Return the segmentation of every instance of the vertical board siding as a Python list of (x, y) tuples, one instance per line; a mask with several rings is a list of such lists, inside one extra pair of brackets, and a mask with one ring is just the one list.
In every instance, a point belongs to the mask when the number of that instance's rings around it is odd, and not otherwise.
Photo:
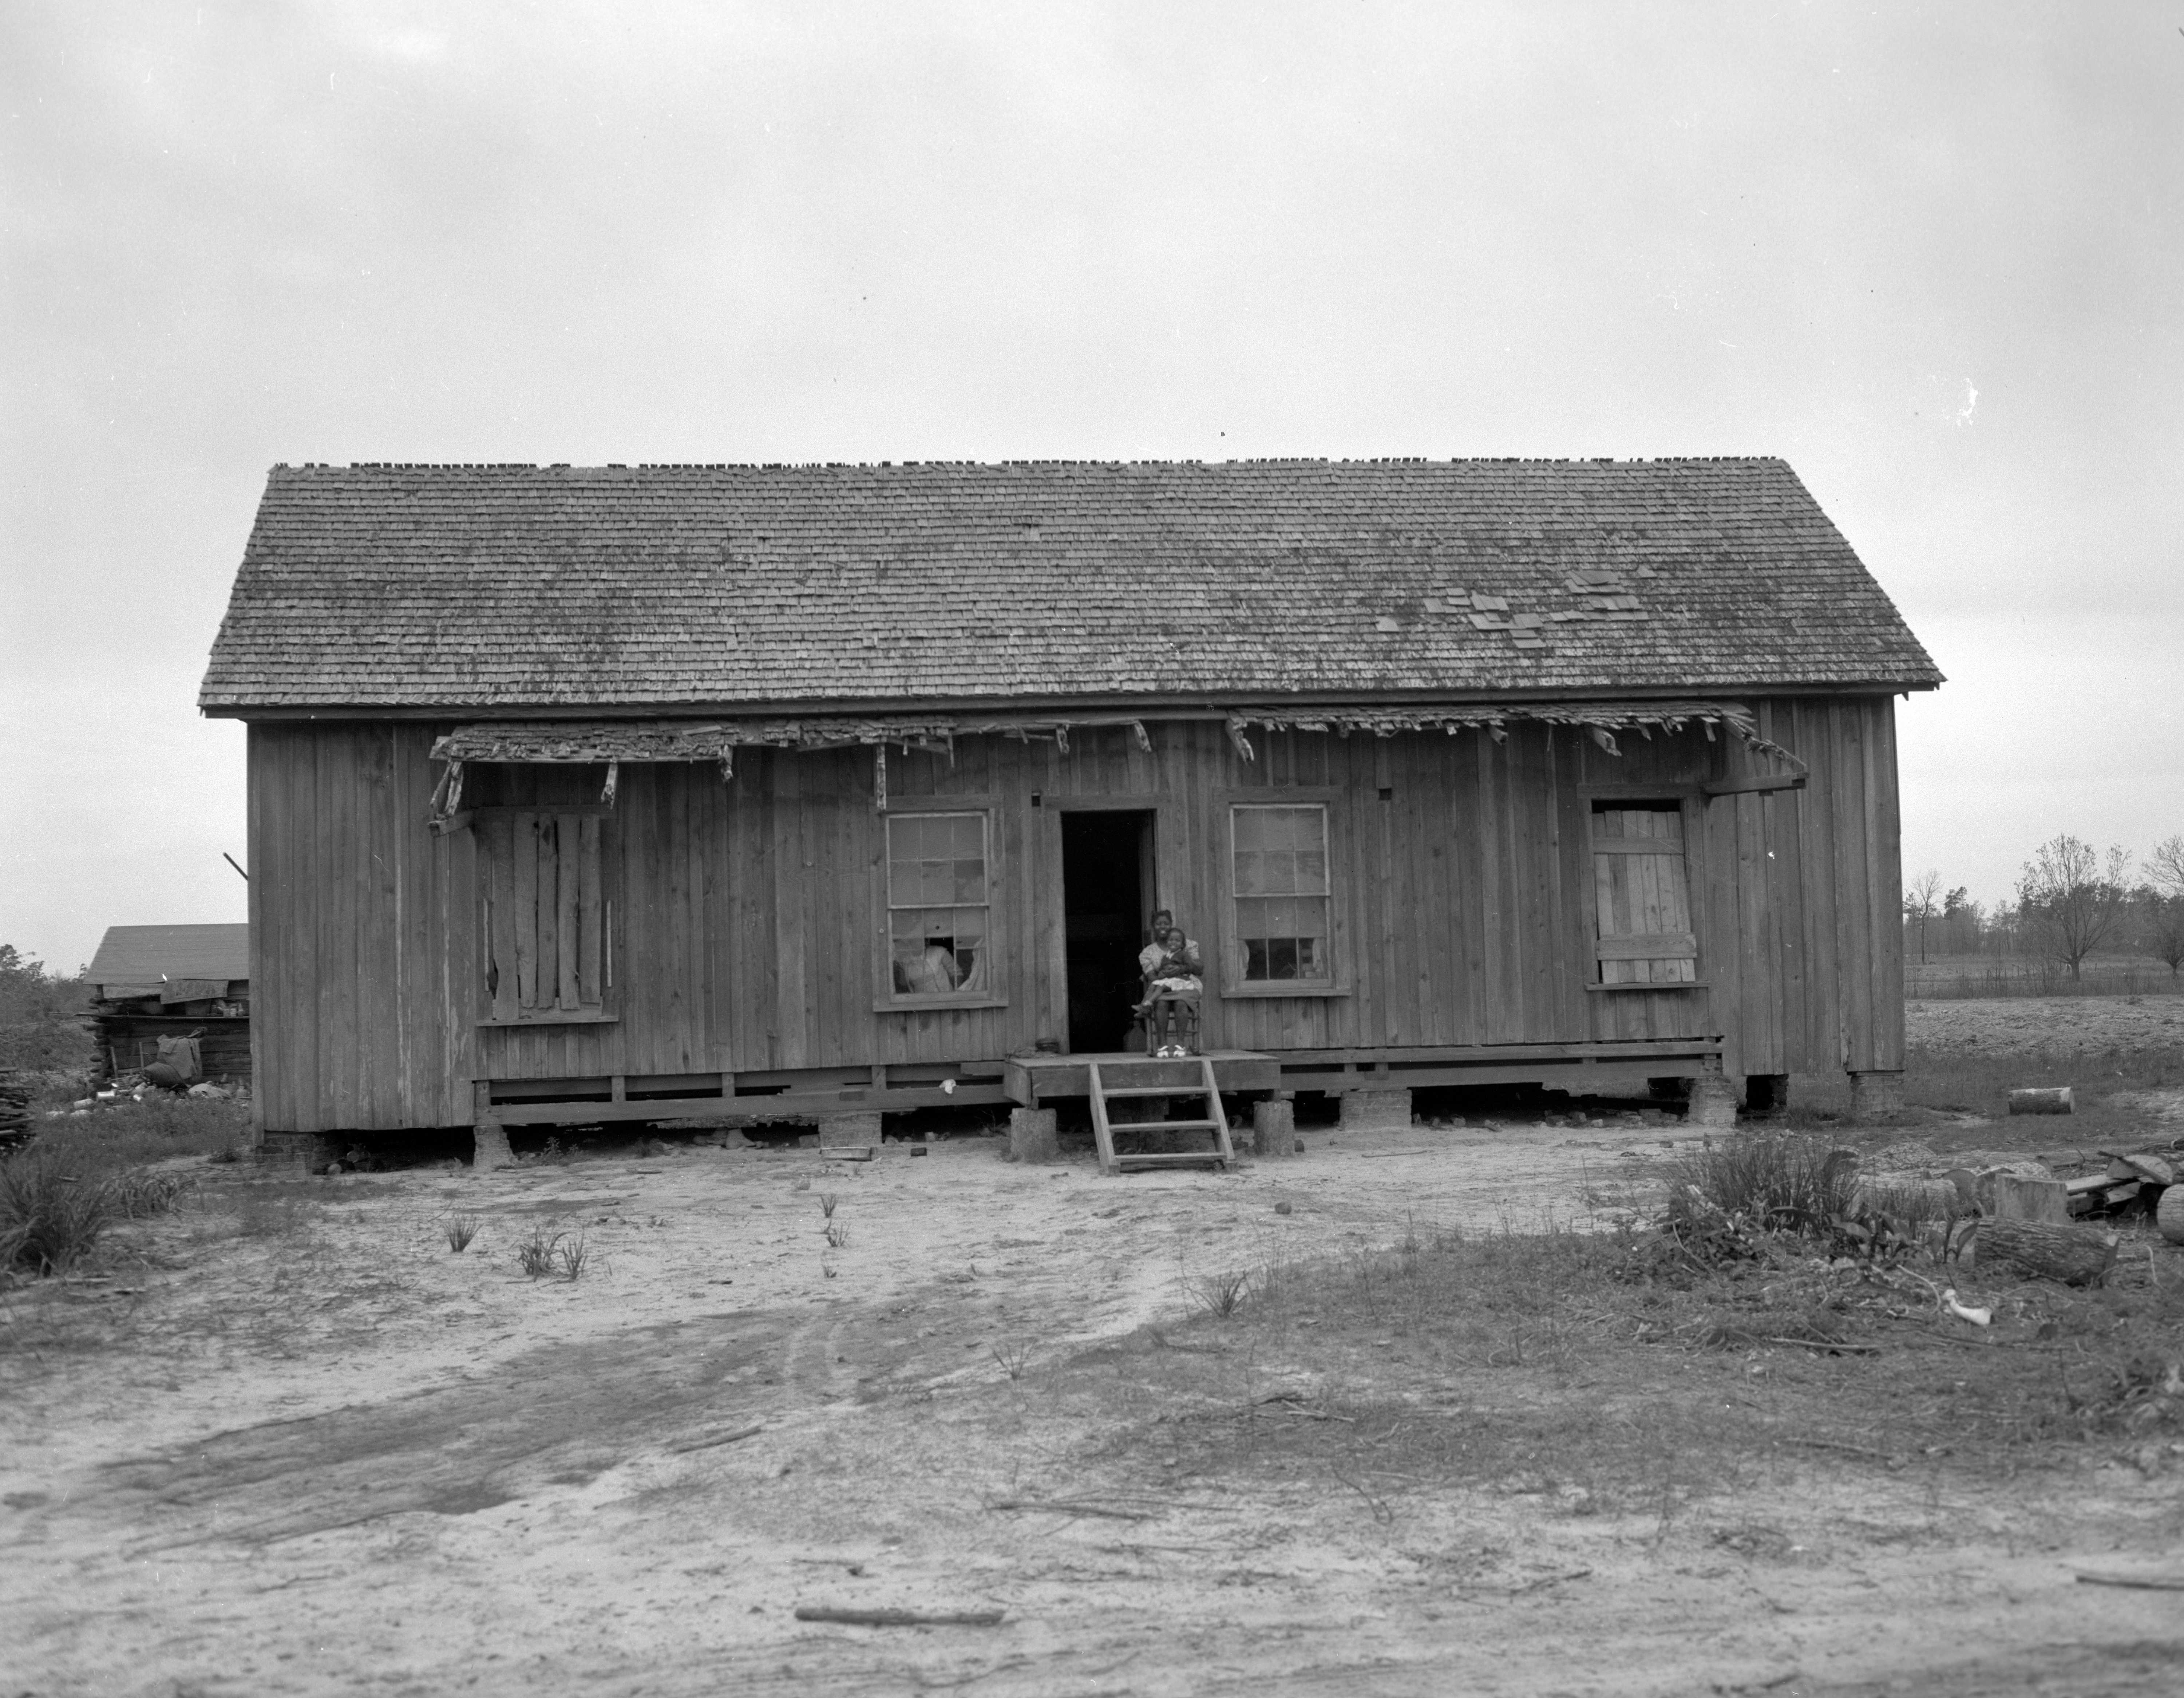
[[(1072, 804), (1105, 802), (1156, 814), (1156, 905), (1174, 908), (1209, 954), (1208, 1043), (1270, 1051), (1722, 1036), (1737, 1072), (1807, 1072), (1902, 1066), (1902, 969), (1893, 705), (1886, 698), (1803, 698), (1762, 704), (1763, 730), (1809, 765), (1805, 788), (1696, 800), (1702, 780), (1759, 768), (1702, 734), (1624, 736), (1614, 756), (1575, 730), (1520, 723), (1499, 743), (1485, 734), (1256, 734), (1256, 762), (1242, 761), (1217, 721), (1150, 722), (1148, 751), (1125, 727), (1078, 732), (1066, 755), (1048, 741), (970, 738), (947, 754), (889, 751), (890, 799), (991, 806), (993, 964), (1004, 1008), (876, 1011), (884, 981), (883, 832), (869, 751), (744, 751), (732, 784), (710, 766), (630, 763), (604, 815), (594, 768), (481, 768), (472, 786), (476, 831), (429, 833), (434, 726), (365, 722), (253, 725), (248, 766), (258, 1109), (268, 1131), (332, 1131), (466, 1123), (472, 1078), (570, 1077), (991, 1060), (1067, 1032), (1060, 821)], [(1329, 923), (1340, 996), (1221, 997), (1230, 797), (1325, 796), (1334, 884)], [(1694, 799), (1684, 849), (1702, 989), (1592, 991), (1596, 914), (1591, 796), (1602, 787)], [(488, 951), (530, 975), (539, 1003), (608, 1006), (613, 1022), (481, 1026), (523, 999), (520, 984), (486, 990)], [(1674, 918), (1632, 856), (1615, 900), (1653, 930)], [(490, 901), (478, 878), (497, 863), (530, 883)], [(518, 853), (519, 808), (554, 840)], [(511, 912), (528, 899), (539, 919), (530, 952)]]

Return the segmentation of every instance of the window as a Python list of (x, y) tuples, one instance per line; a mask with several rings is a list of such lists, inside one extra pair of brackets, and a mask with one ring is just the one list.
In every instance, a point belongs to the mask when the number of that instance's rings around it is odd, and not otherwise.
[(895, 997), (942, 997), (989, 994), (992, 980), (989, 954), (990, 891), (987, 813), (892, 813), (886, 817), (891, 986)]
[(606, 886), (601, 813), (571, 809), (480, 809), (478, 835), (484, 894), (482, 934), (485, 992), (494, 1023), (604, 1019), (612, 981), (612, 906)]
[(1333, 977), (1329, 951), (1329, 889), (1326, 806), (1240, 804), (1232, 807), (1233, 899), (1242, 980), (1246, 983), (1290, 981), (1325, 982)]
[(1696, 942), (1691, 924), (1682, 809), (1674, 802), (1595, 802), (1592, 813), (1592, 844), (1596, 903), (1598, 982), (1604, 985), (1690, 983), (1696, 980)]

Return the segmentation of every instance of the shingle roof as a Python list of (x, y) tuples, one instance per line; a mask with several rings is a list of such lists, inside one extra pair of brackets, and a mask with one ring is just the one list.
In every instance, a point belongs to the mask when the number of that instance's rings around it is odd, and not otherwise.
[(1786, 464), (1771, 458), (1637, 461), (1045, 463), (776, 466), (308, 466), (273, 470), (202, 688), (204, 709), (375, 706), (458, 709), (1049, 699), (1223, 698), (1303, 692), (1343, 697), (1541, 690), (1937, 684), (1941, 675), (1889, 600)]
[(241, 923), (221, 924), (125, 925), (109, 927), (85, 976), (93, 985), (158, 985), (163, 979), (247, 980), (250, 977), (249, 925)]

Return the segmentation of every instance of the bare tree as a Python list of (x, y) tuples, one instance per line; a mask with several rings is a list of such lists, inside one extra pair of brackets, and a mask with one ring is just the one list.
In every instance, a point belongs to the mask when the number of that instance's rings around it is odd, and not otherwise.
[(1906, 885), (1903, 894), (1903, 908), (1906, 918), (1917, 926), (1920, 962), (1927, 960), (1927, 925), (1939, 914), (1942, 881), (1938, 870), (1930, 869)]
[(2148, 912), (2148, 944), (2151, 952), (2170, 966), (2173, 978), (2184, 975), (2184, 834), (2161, 841), (2152, 851), (2145, 865), (2149, 881), (2143, 893)]
[(2066, 964), (2074, 980), (2081, 976), (2082, 961), (2117, 930), (2129, 909), (2131, 856), (2120, 846), (2111, 846), (2104, 858), (2090, 845), (2065, 832), (2041, 846), (2022, 869), (2018, 885), (2020, 911), (2042, 952)]

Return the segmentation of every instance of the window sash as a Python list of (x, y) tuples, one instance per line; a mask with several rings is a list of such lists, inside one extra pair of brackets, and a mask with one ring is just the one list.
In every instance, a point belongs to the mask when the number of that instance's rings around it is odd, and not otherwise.
[(1597, 983), (1685, 985), (1697, 979), (1697, 942), (1691, 913), (1684, 811), (1675, 803), (1634, 803), (1596, 805), (1592, 816)]
[(1230, 902), (1237, 980), (1245, 985), (1331, 984), (1331, 881), (1325, 802), (1234, 803), (1230, 806)]
[(885, 830), (889, 995), (897, 1001), (936, 1000), (989, 993), (992, 982), (991, 936), (992, 882), (990, 813), (983, 809), (949, 812), (891, 813), (886, 817)]

